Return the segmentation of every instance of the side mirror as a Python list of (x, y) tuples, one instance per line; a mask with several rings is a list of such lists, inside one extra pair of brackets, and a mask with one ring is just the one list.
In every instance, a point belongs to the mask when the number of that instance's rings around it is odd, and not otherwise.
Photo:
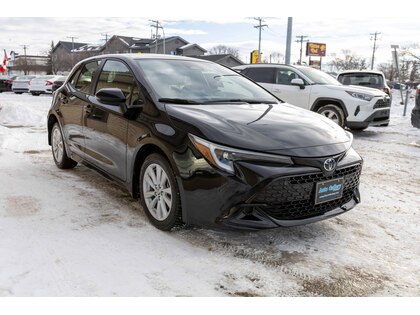
[(291, 85), (299, 86), (301, 88), (299, 89), (304, 89), (305, 87), (304, 81), (302, 79), (298, 78), (294, 79), (291, 80)]
[(126, 99), (125, 95), (124, 94), (121, 89), (117, 88), (103, 88), (98, 91), (95, 96), (99, 101), (108, 105), (113, 105), (118, 106), (122, 103), (125, 103)]

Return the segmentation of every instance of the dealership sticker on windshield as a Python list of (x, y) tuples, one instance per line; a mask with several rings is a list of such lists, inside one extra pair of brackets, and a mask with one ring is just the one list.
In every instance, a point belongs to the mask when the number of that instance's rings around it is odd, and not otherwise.
[(339, 179), (334, 179), (317, 183), (316, 185), (315, 204), (319, 204), (322, 203), (341, 198), (342, 197), (344, 182), (344, 178), (337, 178)]

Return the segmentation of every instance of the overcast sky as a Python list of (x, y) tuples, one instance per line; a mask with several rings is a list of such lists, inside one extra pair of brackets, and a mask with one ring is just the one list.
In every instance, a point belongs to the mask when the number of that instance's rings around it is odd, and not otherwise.
[[(114, 15), (120, 15), (119, 11), (97, 11), (99, 17), (54, 17), (62, 14), (62, 11), (40, 12), (35, 10), (33, 15), (47, 15), (51, 17), (0, 17), (0, 49), (13, 50), (19, 53), (23, 53), (22, 45), (28, 45), (27, 54), (45, 54), (53, 40), (55, 44), (60, 40), (71, 41), (70, 36), (78, 37), (74, 41), (95, 44), (104, 43), (104, 34), (151, 38), (150, 19), (159, 19), (164, 27), (166, 36), (178, 35), (192, 43), (196, 43), (207, 49), (220, 44), (239, 48), (241, 60), (248, 62), (250, 52), (258, 47), (258, 30), (252, 26), (257, 24), (250, 12), (244, 12), (239, 18), (237, 11), (234, 18), (225, 16), (226, 11), (221, 11), (221, 15), (210, 14), (205, 16), (206, 11), (201, 9), (198, 19), (194, 13), (180, 19), (181, 14), (176, 12), (169, 17), (167, 12), (156, 14), (144, 11), (143, 17), (108, 17)], [(300, 45), (295, 42), (297, 35), (307, 35), (310, 41), (327, 43), (327, 58), (323, 59), (326, 62), (341, 55), (343, 50), (350, 50), (356, 54), (371, 60), (373, 43), (370, 33), (379, 32), (375, 64), (391, 60), (390, 44), (408, 45), (420, 44), (420, 17), (411, 16), (411, 11), (405, 11), (408, 16), (380, 17), (363, 16), (353, 19), (354, 14), (348, 14), (348, 17), (324, 17), (322, 9), (319, 14), (294, 17), (293, 30), (292, 62), (298, 61)], [(270, 17), (274, 12), (261, 14), (268, 26), (263, 29), (262, 34), (261, 50), (266, 57), (275, 52), (285, 53), (287, 16)]]

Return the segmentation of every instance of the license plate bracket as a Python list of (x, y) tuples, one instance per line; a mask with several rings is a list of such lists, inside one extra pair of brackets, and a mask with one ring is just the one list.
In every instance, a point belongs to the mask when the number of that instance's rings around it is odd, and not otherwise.
[(334, 179), (320, 182), (316, 183), (315, 202), (315, 204), (319, 204), (341, 198), (343, 193), (344, 183), (344, 178), (342, 177), (340, 178)]

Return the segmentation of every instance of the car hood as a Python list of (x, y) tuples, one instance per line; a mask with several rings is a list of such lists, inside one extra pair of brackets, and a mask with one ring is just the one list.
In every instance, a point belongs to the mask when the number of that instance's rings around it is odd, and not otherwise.
[(184, 105), (166, 104), (165, 108), (170, 119), (174, 125), (184, 131), (222, 145), (248, 150), (293, 156), (306, 157), (318, 157), (339, 154), (350, 148), (353, 137), (332, 121), (318, 114), (284, 103), (282, 104), (228, 104), (206, 105)]
[(343, 85), (339, 86), (332, 85), (328, 87), (333, 90), (346, 91), (355, 92), (369, 94), (369, 95), (378, 96), (380, 97), (387, 96), (387, 94), (379, 90), (374, 88), (366, 87), (351, 85)]

